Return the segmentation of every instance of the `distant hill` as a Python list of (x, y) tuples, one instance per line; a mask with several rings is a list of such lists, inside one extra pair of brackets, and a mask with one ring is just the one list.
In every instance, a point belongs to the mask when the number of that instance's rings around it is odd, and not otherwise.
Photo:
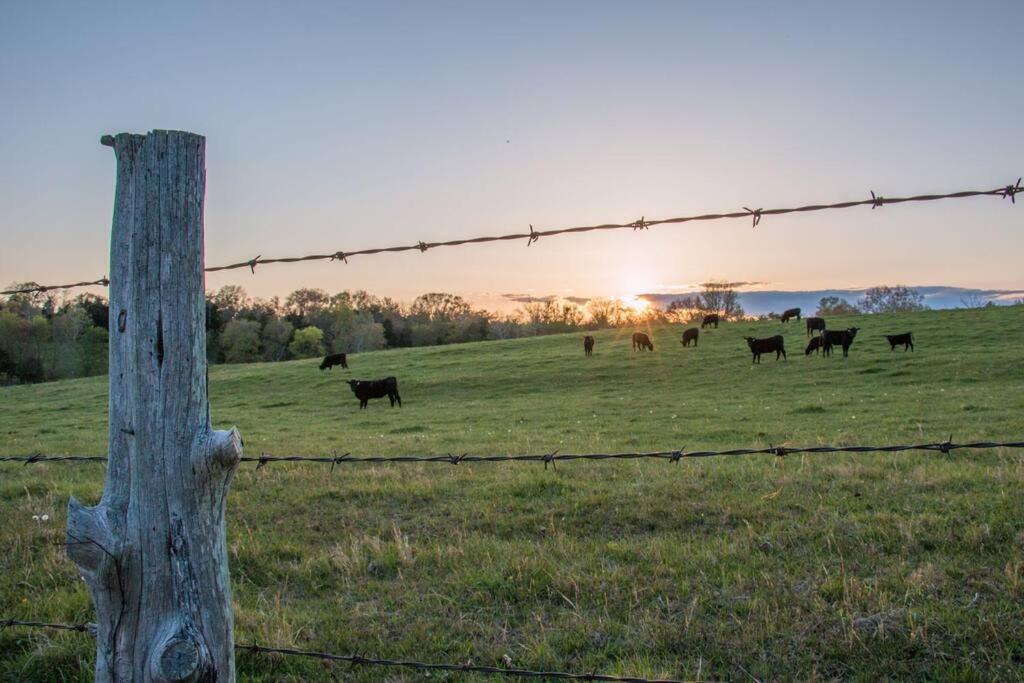
[[(820, 299), (829, 296), (841, 297), (855, 304), (863, 295), (865, 289), (824, 289), (822, 290), (794, 291), (774, 290), (740, 291), (739, 296), (741, 304), (748, 314), (758, 315), (770, 312), (780, 312), (786, 308), (801, 307), (807, 313), (815, 310)], [(1007, 304), (1024, 297), (1024, 290), (977, 289), (947, 286), (918, 286), (912, 288), (924, 295), (926, 305), (934, 309), (948, 309), (965, 307), (964, 300), (976, 300), (983, 304), (990, 301)], [(677, 293), (645, 293), (638, 296), (664, 308), (672, 301), (686, 295)]]

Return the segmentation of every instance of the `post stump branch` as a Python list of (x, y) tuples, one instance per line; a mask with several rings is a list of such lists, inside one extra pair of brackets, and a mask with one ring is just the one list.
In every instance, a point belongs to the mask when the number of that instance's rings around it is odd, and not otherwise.
[(96, 611), (97, 637), (96, 681), (229, 682), (235, 679), (232, 606), (226, 546), (225, 499), (242, 451), (239, 432), (211, 430), (207, 389), (204, 283), (205, 138), (188, 132), (156, 130), (144, 135), (121, 133), (101, 140), (116, 151), (117, 171), (110, 263), (109, 420), (108, 468), (103, 498), (92, 508), (70, 499), (67, 532), (68, 554), (79, 567), (91, 593)]

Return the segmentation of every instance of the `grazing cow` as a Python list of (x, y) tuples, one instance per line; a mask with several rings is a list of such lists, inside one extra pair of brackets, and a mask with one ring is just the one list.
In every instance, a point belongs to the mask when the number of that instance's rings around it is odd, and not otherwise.
[(376, 380), (348, 380), (348, 384), (360, 402), (360, 409), (367, 408), (370, 398), (380, 398), (386, 396), (390, 399), (391, 406), (394, 408), (396, 401), (401, 408), (401, 398), (398, 392), (397, 379), (393, 376), (382, 379)]
[(801, 310), (798, 306), (798, 308), (794, 308), (788, 309), (784, 311), (781, 317), (781, 322), (786, 323), (791, 319), (795, 317), (799, 321), (801, 318)]
[(807, 336), (811, 336), (812, 331), (823, 332), (825, 331), (826, 327), (825, 319), (821, 317), (809, 317), (806, 319), (806, 324)]
[(715, 313), (716, 314), (708, 314), (703, 317), (701, 325), (701, 330), (713, 324), (716, 329), (717, 329), (719, 325), (720, 318), (719, 314)]
[(338, 353), (336, 354), (332, 354), (325, 356), (319, 367), (319, 370), (330, 369), (339, 364), (343, 369), (348, 369), (348, 366), (345, 353)]
[(683, 331), (681, 342), (684, 347), (690, 346), (690, 342), (692, 342), (694, 347), (697, 346), (699, 334), (699, 329), (695, 328), (690, 328)]
[(647, 334), (637, 332), (632, 334), (632, 345), (634, 351), (646, 349), (653, 351), (654, 349), (654, 345)]
[(820, 335), (811, 338), (805, 350), (805, 355), (809, 355), (813, 352), (817, 355), (822, 347), (823, 345), (822, 338)]
[(827, 330), (823, 332), (823, 353), (827, 356), (831, 355), (833, 346), (838, 345), (842, 347), (844, 357), (848, 357), (848, 351), (854, 340), (859, 328), (855, 327), (851, 327), (846, 330)]
[(894, 351), (895, 347), (902, 344), (905, 352), (909, 349), (910, 351), (914, 351), (913, 338), (912, 332), (893, 335), (884, 335), (887, 339), (891, 346), (891, 351)]
[(594, 345), (594, 340), (593, 336), (586, 335), (583, 339), (585, 354), (587, 357), (592, 356)]
[(782, 335), (776, 335), (771, 337), (760, 339), (749, 337), (744, 337), (753, 355), (752, 363), (760, 363), (760, 357), (762, 353), (776, 352), (776, 361), (779, 357), (786, 358), (784, 346), (784, 339)]

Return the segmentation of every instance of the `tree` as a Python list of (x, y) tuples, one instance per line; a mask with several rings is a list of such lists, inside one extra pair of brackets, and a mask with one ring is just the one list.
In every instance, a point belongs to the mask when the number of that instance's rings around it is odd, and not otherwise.
[(286, 320), (274, 317), (267, 321), (262, 330), (262, 338), (261, 353), (264, 360), (271, 361), (279, 361), (284, 359), (287, 354), (287, 349), (293, 334), (293, 326)]
[(626, 314), (625, 308), (622, 302), (616, 299), (594, 298), (589, 301), (586, 307), (590, 317), (590, 321), (592, 326), (599, 329), (601, 328), (612, 327), (621, 324)]
[(82, 308), (72, 307), (54, 317), (51, 322), (51, 336), (54, 342), (54, 354), (52, 366), (55, 377), (64, 378), (71, 378), (81, 376), (84, 369), (83, 349), (80, 342), (85, 333), (92, 325), (90, 317)]
[(212, 298), (213, 303), (217, 307), (219, 320), (221, 324), (225, 324), (236, 316), (238, 312), (249, 305), (250, 301), (245, 290), (241, 286), (235, 285), (226, 285), (216, 292)]
[(95, 326), (104, 330), (109, 330), (109, 307), (107, 301), (104, 297), (89, 293), (84, 293), (79, 295), (72, 300), (71, 305), (83, 309), (89, 316)]
[(290, 315), (295, 316), (297, 323), (307, 322), (310, 315), (328, 306), (330, 298), (323, 290), (311, 288), (303, 288), (293, 291), (285, 300), (285, 308)]
[(360, 352), (376, 350), (384, 348), (386, 344), (383, 324), (374, 321), (372, 314), (368, 312), (361, 312), (355, 315), (350, 325), (335, 340), (331, 348), (336, 352)]
[(891, 286), (883, 285), (866, 289), (864, 297), (860, 302), (860, 308), (869, 313), (880, 313), (909, 312), (926, 310), (927, 306), (923, 304), (924, 298), (918, 291), (902, 285)]
[(741, 318), (744, 314), (739, 298), (738, 292), (735, 288), (738, 283), (719, 281), (711, 281), (703, 283), (700, 297), (703, 313), (717, 313), (726, 318)]
[(701, 298), (697, 295), (689, 295), (672, 301), (667, 308), (666, 312), (669, 318), (683, 322), (688, 322), (701, 316), (704, 311), (704, 304)]
[(310, 326), (295, 331), (293, 339), (288, 348), (292, 355), (298, 358), (305, 358), (321, 356), (324, 354), (323, 337), (323, 332), (317, 327)]
[(220, 341), (226, 363), (240, 363), (253, 362), (259, 359), (260, 341), (260, 331), (259, 324), (254, 321), (238, 318), (227, 323), (221, 336)]
[(416, 298), (410, 308), (410, 314), (414, 317), (431, 321), (451, 321), (470, 314), (472, 308), (462, 297), (453, 294), (433, 292), (421, 295)]
[(820, 299), (817, 310), (815, 315), (820, 317), (857, 314), (861, 313), (860, 309), (846, 300), (837, 296), (827, 296)]

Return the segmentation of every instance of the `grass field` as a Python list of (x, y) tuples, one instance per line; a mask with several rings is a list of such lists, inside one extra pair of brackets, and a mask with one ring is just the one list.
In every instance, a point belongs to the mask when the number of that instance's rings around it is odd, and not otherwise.
[[(939, 679), (1024, 680), (1024, 455), (1008, 451), (724, 458), (687, 461), (567, 462), (558, 464), (369, 465), (241, 467), (227, 506), (238, 641), (428, 660), (499, 664), (506, 653), (516, 667), (717, 680)], [(678, 327), (654, 329), (655, 353), (632, 353), (628, 330), (598, 332), (594, 358), (584, 358), (579, 335), (378, 352), (352, 356), (350, 371), (319, 372), (315, 361), (212, 367), (209, 388), (215, 427), (239, 426), (248, 454), (534, 453), (930, 441), (1024, 437), (1024, 306), (1006, 308), (850, 318), (832, 323), (862, 327), (848, 359), (803, 357), (803, 323), (728, 324), (702, 334), (698, 349), (681, 349)], [(102, 465), (0, 465), (0, 616), (76, 622), (92, 618), (88, 594), (60, 547), (69, 494), (94, 503), (102, 488)], [(0, 454), (104, 453), (106, 440), (106, 377), (0, 389)], [(91, 680), (93, 646), (87, 636), (0, 630), (0, 680)], [(240, 654), (239, 671), (243, 680), (425, 681), (423, 674)], [(378, 400), (363, 412), (342, 379), (397, 375), (405, 407)], [(767, 335), (785, 331), (790, 360), (753, 366), (740, 334)], [(915, 331), (916, 353), (890, 352), (881, 332)], [(429, 680), (484, 680), (456, 674), (433, 674)]]

